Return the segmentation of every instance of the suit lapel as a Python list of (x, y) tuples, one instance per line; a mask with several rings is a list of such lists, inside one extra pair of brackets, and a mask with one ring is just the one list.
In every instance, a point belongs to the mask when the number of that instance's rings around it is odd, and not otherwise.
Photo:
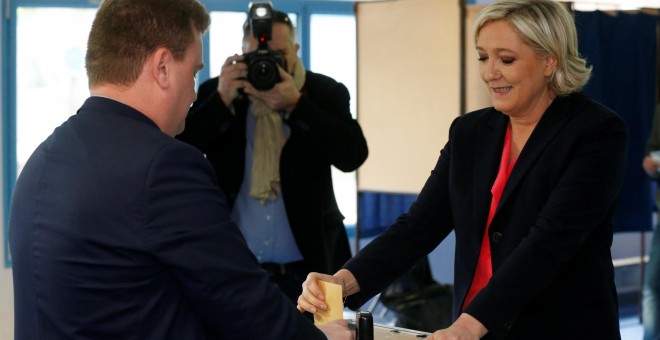
[(486, 224), (491, 201), (491, 188), (496, 178), (501, 156), (508, 117), (498, 112), (491, 108), (484, 116), (483, 124), (479, 124), (476, 132), (474, 150), (476, 149), (473, 168), (473, 192), (475, 212), (475, 225), (479, 227), (480, 231), (479, 235), (483, 235)]
[(557, 97), (545, 112), (523, 148), (506, 184), (496, 212), (495, 216), (506, 202), (515, 188), (521, 182), (525, 175), (531, 168), (543, 151), (562, 129), (571, 116), (569, 113), (570, 97)]

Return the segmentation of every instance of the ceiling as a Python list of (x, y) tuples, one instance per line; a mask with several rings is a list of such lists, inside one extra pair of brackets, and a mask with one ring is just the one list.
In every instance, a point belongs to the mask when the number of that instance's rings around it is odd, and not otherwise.
[(567, 0), (558, 0), (556, 1), (573, 2), (573, 8), (576, 10), (590, 11), (595, 10), (635, 10), (643, 8), (660, 8), (660, 0), (575, 0), (571, 1)]
[[(617, 10), (637, 10), (643, 8), (660, 8), (660, 0), (555, 0), (562, 2), (572, 2), (575, 10), (585, 11), (604, 10), (602, 11)], [(332, 1), (342, 1), (363, 2), (386, 1), (407, 1), (405, 0), (329, 0)], [(487, 4), (492, 2), (495, 0), (464, 0), (469, 3), (478, 4)]]

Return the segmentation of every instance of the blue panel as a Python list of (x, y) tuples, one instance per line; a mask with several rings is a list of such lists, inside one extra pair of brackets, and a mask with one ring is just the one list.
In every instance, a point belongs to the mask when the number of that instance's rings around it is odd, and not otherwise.
[[(4, 226), (3, 231), (4, 253), (4, 261), (5, 267), (11, 267), (11, 262), (9, 253), (8, 234), (8, 220), (11, 195), (16, 177), (16, 150), (15, 121), (16, 95), (15, 91), (16, 67), (15, 54), (10, 52), (16, 50), (15, 31), (15, 21), (7, 20), (2, 20), (2, 58), (4, 71), (2, 73), (2, 119), (3, 147), (2, 151), (3, 159), (3, 186), (4, 214), (3, 218)], [(6, 0), (2, 4), (2, 15), (3, 19), (7, 17), (12, 18), (16, 18), (16, 9), (15, 5), (9, 7), (10, 14), (7, 13)]]
[(358, 214), (359, 238), (370, 237), (379, 234), (393, 223), (399, 215), (408, 211), (411, 205), (417, 199), (417, 194), (401, 194), (377, 192), (358, 192)]

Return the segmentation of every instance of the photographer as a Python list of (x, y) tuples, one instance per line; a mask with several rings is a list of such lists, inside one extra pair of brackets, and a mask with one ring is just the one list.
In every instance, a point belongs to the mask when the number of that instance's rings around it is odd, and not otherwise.
[[(311, 271), (335, 272), (351, 255), (342, 215), (337, 206), (332, 184), (331, 165), (345, 172), (356, 170), (366, 159), (368, 150), (361, 128), (351, 115), (349, 107), (349, 94), (345, 86), (326, 76), (305, 70), (299, 56), (294, 27), (286, 14), (272, 9), (266, 4), (254, 4), (244, 25), (243, 55), (229, 56), (223, 65), (220, 76), (204, 82), (199, 88), (197, 101), (193, 105), (186, 120), (186, 129), (177, 138), (195, 146), (203, 152), (215, 169), (219, 185), (227, 196), (233, 218), (239, 226), (250, 248), (271, 278), (292, 301), (296, 301), (307, 273)], [(277, 63), (281, 55), (282, 67), (276, 66), (279, 78), (270, 89), (257, 90), (268, 86), (254, 83), (254, 79), (263, 79), (274, 72), (265, 65), (253, 68), (256, 56)], [(258, 18), (253, 7), (265, 5), (266, 15)], [(263, 38), (264, 43), (258, 44), (257, 37)]]

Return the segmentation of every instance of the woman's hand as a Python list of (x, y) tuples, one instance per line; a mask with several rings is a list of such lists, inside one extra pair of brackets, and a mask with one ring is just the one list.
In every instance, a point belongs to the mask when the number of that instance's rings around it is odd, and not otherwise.
[(316, 313), (317, 309), (327, 310), (327, 305), (325, 302), (325, 297), (318, 283), (319, 280), (337, 284), (343, 285), (342, 278), (326, 274), (323, 274), (315, 272), (310, 272), (302, 285), (303, 290), (298, 299), (298, 303), (297, 307), (299, 311), (304, 312)]
[(469, 314), (463, 313), (459, 317), (450, 327), (435, 332), (426, 339), (441, 340), (477, 340), (486, 335), (489, 331), (480, 322)]

